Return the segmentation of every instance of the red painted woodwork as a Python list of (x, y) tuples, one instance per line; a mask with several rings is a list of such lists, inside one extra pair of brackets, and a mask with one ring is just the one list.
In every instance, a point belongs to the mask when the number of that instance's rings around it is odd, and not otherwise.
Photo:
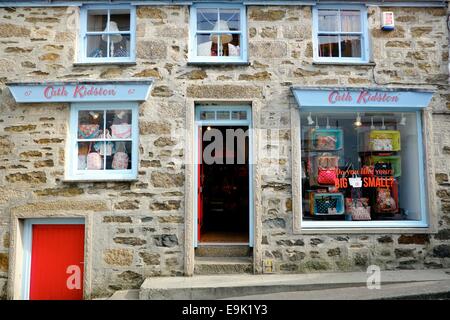
[(203, 128), (199, 127), (198, 138), (198, 160), (199, 158), (198, 165), (198, 205), (197, 213), (198, 223), (197, 231), (198, 233), (198, 241), (200, 241), (201, 235), (201, 229), (203, 222), (203, 194), (202, 190), (203, 186), (203, 158), (202, 133), (202, 129)]
[[(83, 281), (84, 259), (84, 225), (74, 224), (43, 224), (41, 225), (35, 224), (32, 230), (32, 241), (30, 287), (30, 300), (79, 300), (83, 298)], [(81, 277), (78, 282), (74, 281), (74, 270), (78, 270)]]

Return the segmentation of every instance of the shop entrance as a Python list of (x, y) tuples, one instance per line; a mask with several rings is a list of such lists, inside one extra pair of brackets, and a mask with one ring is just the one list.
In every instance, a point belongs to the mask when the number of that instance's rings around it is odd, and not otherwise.
[(251, 185), (250, 146), (249, 113), (247, 109), (241, 110), (212, 110), (202, 108), (198, 114), (197, 139), (198, 146), (197, 185), (197, 217), (195, 245), (202, 244), (243, 244), (251, 246), (252, 205), (251, 196)]

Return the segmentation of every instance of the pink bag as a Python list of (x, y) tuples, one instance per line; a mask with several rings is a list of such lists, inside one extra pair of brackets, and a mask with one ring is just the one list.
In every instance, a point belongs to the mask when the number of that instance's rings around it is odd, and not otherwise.
[(371, 220), (370, 210), (371, 211), (369, 204), (369, 199), (367, 198), (357, 198), (359, 199), (346, 198), (345, 201), (346, 212), (352, 215), (352, 220), (358, 221), (361, 220)]
[(87, 169), (90, 170), (98, 170), (102, 169), (103, 162), (100, 154), (96, 152), (91, 152), (92, 143), (90, 143), (86, 163), (87, 161)]
[(128, 167), (129, 158), (124, 145), (123, 146), (123, 142), (118, 142), (116, 145), (116, 149), (121, 151), (117, 151), (114, 155), (112, 163), (112, 168), (118, 170), (126, 170)]
[(127, 139), (131, 137), (131, 125), (129, 124), (117, 124), (119, 125), (113, 124), (115, 125), (111, 125), (111, 134), (113, 139)]

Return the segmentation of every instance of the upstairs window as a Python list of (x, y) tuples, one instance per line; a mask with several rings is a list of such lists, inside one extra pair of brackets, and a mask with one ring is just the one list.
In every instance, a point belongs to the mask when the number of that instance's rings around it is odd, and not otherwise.
[(92, 63), (115, 62), (133, 62), (135, 59), (135, 7), (125, 6), (102, 7), (96, 6), (84, 6), (81, 12), (81, 20), (80, 53), (79, 51), (80, 62)]
[(358, 6), (328, 7), (319, 6), (313, 9), (313, 18), (314, 60), (318, 62), (363, 63), (368, 62), (369, 57), (368, 38), (367, 15), (365, 7)]
[(189, 61), (201, 63), (238, 63), (247, 61), (247, 45), (246, 22), (245, 7), (241, 6), (221, 4), (200, 4), (191, 7), (190, 36), (190, 42)]

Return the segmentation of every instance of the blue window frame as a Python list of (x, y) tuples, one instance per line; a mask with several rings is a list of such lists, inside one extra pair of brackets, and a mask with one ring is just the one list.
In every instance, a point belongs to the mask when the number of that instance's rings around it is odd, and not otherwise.
[(324, 6), (320, 5), (313, 8), (313, 33), (314, 61), (319, 62), (342, 63), (368, 63), (370, 54), (368, 34), (367, 11), (365, 6), (336, 5)]
[(135, 7), (127, 5), (101, 6), (94, 6), (88, 5), (81, 8), (80, 19), (80, 39), (78, 57), (78, 62), (83, 63), (104, 63), (135, 62)]
[(245, 7), (241, 5), (231, 4), (204, 3), (192, 5), (190, 15), (190, 39), (189, 62), (198, 63), (245, 63), (248, 61), (247, 54), (247, 28)]
[(137, 103), (129, 102), (108, 102), (106, 103), (73, 103), (71, 106), (69, 140), (66, 152), (67, 165), (66, 170), (66, 181), (98, 181), (133, 180), (137, 179), (138, 161), (138, 143), (139, 136)]

